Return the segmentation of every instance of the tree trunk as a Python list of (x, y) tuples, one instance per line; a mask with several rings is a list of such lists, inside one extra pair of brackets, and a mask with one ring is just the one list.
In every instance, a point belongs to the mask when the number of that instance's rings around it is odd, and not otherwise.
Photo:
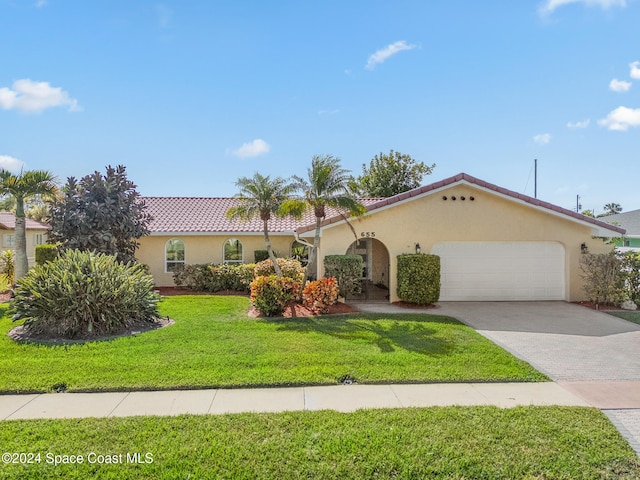
[(316, 226), (314, 240), (314, 244), (309, 255), (308, 262), (307, 266), (305, 270), (305, 279), (304, 283), (306, 283), (309, 279), (310, 274), (310, 270), (316, 259), (319, 242), (322, 217), (316, 216)]
[(24, 208), (24, 199), (17, 197), (16, 200), (15, 236), (15, 283), (17, 284), (22, 277), (28, 272), (28, 264), (26, 248), (26, 222)]
[(280, 267), (277, 262), (276, 258), (274, 254), (268, 233), (268, 229), (267, 220), (263, 220), (263, 225), (264, 229), (263, 230), (265, 241), (266, 248), (269, 256), (274, 266), (275, 272), (278, 277), (282, 277), (283, 275)]

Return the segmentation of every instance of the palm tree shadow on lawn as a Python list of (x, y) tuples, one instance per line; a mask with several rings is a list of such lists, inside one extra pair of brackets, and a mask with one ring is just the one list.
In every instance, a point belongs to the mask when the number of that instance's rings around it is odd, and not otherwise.
[(305, 333), (315, 332), (331, 336), (345, 341), (367, 341), (378, 346), (382, 353), (392, 353), (398, 348), (425, 355), (438, 356), (451, 354), (455, 347), (455, 343), (448, 339), (436, 337), (437, 330), (433, 329), (414, 321), (393, 321), (386, 319), (385, 323), (381, 323), (377, 320), (353, 319), (335, 316), (329, 319), (324, 319), (316, 317), (296, 318), (284, 318), (266, 321), (279, 324), (278, 330)]

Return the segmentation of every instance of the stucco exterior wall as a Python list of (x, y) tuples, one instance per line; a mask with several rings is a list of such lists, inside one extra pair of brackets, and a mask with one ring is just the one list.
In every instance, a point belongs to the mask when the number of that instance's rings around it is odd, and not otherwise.
[[(591, 228), (500, 196), (472, 186), (454, 185), (450, 187), (404, 203), (398, 203), (361, 218), (350, 220), (358, 236), (371, 236), (382, 242), (388, 250), (390, 259), (389, 283), (391, 301), (398, 300), (396, 289), (397, 275), (397, 255), (405, 253), (415, 253), (415, 245), (419, 242), (422, 253), (430, 253), (433, 246), (438, 242), (457, 241), (557, 241), (565, 247), (566, 301), (583, 300), (582, 283), (579, 265), (582, 242), (586, 243), (590, 253), (603, 253), (611, 250), (612, 245), (606, 245), (599, 239), (593, 239)], [(343, 254), (355, 238), (348, 225), (338, 223), (323, 230), (320, 256), (332, 254)]]
[[(47, 232), (44, 230), (36, 230), (28, 229), (26, 232), (26, 247), (28, 263), (28, 266), (31, 267), (35, 265), (35, 257), (36, 235), (41, 235), (42, 243), (46, 243), (47, 237)], [(0, 251), (11, 250), (15, 252), (15, 247), (10, 247), (5, 245), (5, 234), (10, 235), (15, 235), (15, 230), (8, 230), (0, 229)]]
[[(223, 259), (223, 246), (226, 241), (232, 238), (237, 238), (243, 244), (244, 263), (254, 263), (254, 250), (265, 250), (264, 235), (245, 235), (186, 235), (182, 235), (155, 235), (144, 237), (139, 241), (140, 245), (136, 253), (136, 257), (140, 262), (149, 266), (149, 272), (154, 278), (156, 286), (162, 287), (167, 286), (174, 286), (173, 273), (165, 271), (165, 248), (167, 241), (173, 238), (183, 240), (185, 247), (185, 260), (187, 264), (222, 263)], [(270, 240), (275, 251), (281, 256), (289, 256), (292, 242), (296, 239), (292, 236), (270, 234)]]

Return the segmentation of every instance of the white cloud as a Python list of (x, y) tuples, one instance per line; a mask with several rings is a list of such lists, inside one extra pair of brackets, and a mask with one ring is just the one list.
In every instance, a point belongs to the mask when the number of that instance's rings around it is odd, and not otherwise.
[(558, 8), (562, 6), (577, 3), (583, 4), (589, 6), (599, 6), (603, 9), (607, 9), (615, 6), (626, 7), (626, 0), (546, 0), (543, 5), (540, 6), (539, 11), (540, 15), (548, 15), (554, 12)]
[(391, 44), (384, 48), (377, 51), (371, 55), (370, 55), (367, 63), (365, 68), (369, 70), (373, 70), (377, 64), (382, 63), (392, 56), (402, 51), (416, 49), (416, 45), (411, 44), (407, 44), (406, 41), (398, 41), (392, 44)]
[(630, 64), (629, 63), (630, 71), (630, 77), (633, 79), (640, 80), (640, 61), (636, 61)]
[(545, 145), (551, 142), (551, 134), (547, 133), (543, 133), (545, 134), (539, 134), (534, 136), (533, 138), (534, 142), (540, 145)]
[(271, 148), (270, 145), (261, 139), (256, 139), (250, 142), (245, 143), (239, 148), (230, 152), (234, 155), (238, 157), (243, 158), (255, 157), (269, 152)]
[(628, 92), (631, 87), (631, 82), (620, 80), (613, 78), (615, 79), (612, 79), (609, 85), (609, 89), (612, 91), (617, 92)]
[(24, 166), (24, 162), (21, 161), (13, 157), (5, 155), (0, 155), (0, 168), (7, 170), (14, 173), (18, 173)]
[(172, 22), (173, 15), (173, 11), (165, 5), (159, 4), (155, 6), (159, 27), (165, 29), (170, 27)]
[(568, 122), (566, 126), (570, 129), (582, 129), (587, 128), (590, 124), (590, 119), (585, 119), (585, 120), (574, 122)]
[(7, 110), (17, 110), (29, 113), (40, 112), (48, 108), (63, 106), (67, 106), (69, 111), (79, 111), (81, 110), (76, 99), (72, 99), (67, 92), (58, 87), (53, 87), (47, 82), (36, 82), (29, 79), (22, 79), (14, 82), (11, 88), (5, 87), (0, 88), (0, 108)]
[(46, 0), (36, 0), (35, 4), (34, 4), (36, 8), (42, 8), (47, 5), (48, 1)]
[(640, 126), (640, 108), (636, 109), (629, 108), (622, 106), (620, 106), (608, 114), (608, 115), (605, 119), (599, 120), (599, 124), (606, 127), (610, 130), (621, 131), (626, 131), (630, 127), (635, 127)]

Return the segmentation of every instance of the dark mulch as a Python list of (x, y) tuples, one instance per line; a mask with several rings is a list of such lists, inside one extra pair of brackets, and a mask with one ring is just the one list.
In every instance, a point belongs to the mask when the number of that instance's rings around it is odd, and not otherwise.
[(88, 333), (72, 338), (66, 338), (49, 334), (35, 333), (31, 332), (22, 325), (14, 327), (7, 335), (14, 340), (22, 342), (27, 342), (55, 344), (84, 343), (88, 341), (98, 341), (109, 340), (121, 337), (134, 335), (169, 326), (176, 322), (168, 317), (162, 317), (152, 322), (137, 322), (119, 332), (105, 335), (97, 335)]
[[(347, 304), (339, 302), (331, 306), (328, 313), (322, 314), (313, 311), (301, 304), (293, 303), (289, 304), (280, 318), (290, 318), (305, 317), (321, 315), (330, 315), (352, 313), (358, 312), (358, 310)], [(279, 318), (277, 317), (267, 317), (261, 316), (257, 310), (253, 307), (250, 307), (248, 313), (249, 317), (258, 318)]]
[(8, 292), (4, 292), (0, 293), (0, 303), (10, 301), (12, 298), (12, 292), (10, 291), (6, 291)]
[(194, 295), (211, 295), (230, 296), (230, 295), (237, 296), (248, 296), (248, 293), (244, 292), (229, 290), (213, 293), (209, 292), (197, 291), (193, 291), (186, 288), (176, 287), (156, 287), (154, 290), (158, 291), (162, 296)]

